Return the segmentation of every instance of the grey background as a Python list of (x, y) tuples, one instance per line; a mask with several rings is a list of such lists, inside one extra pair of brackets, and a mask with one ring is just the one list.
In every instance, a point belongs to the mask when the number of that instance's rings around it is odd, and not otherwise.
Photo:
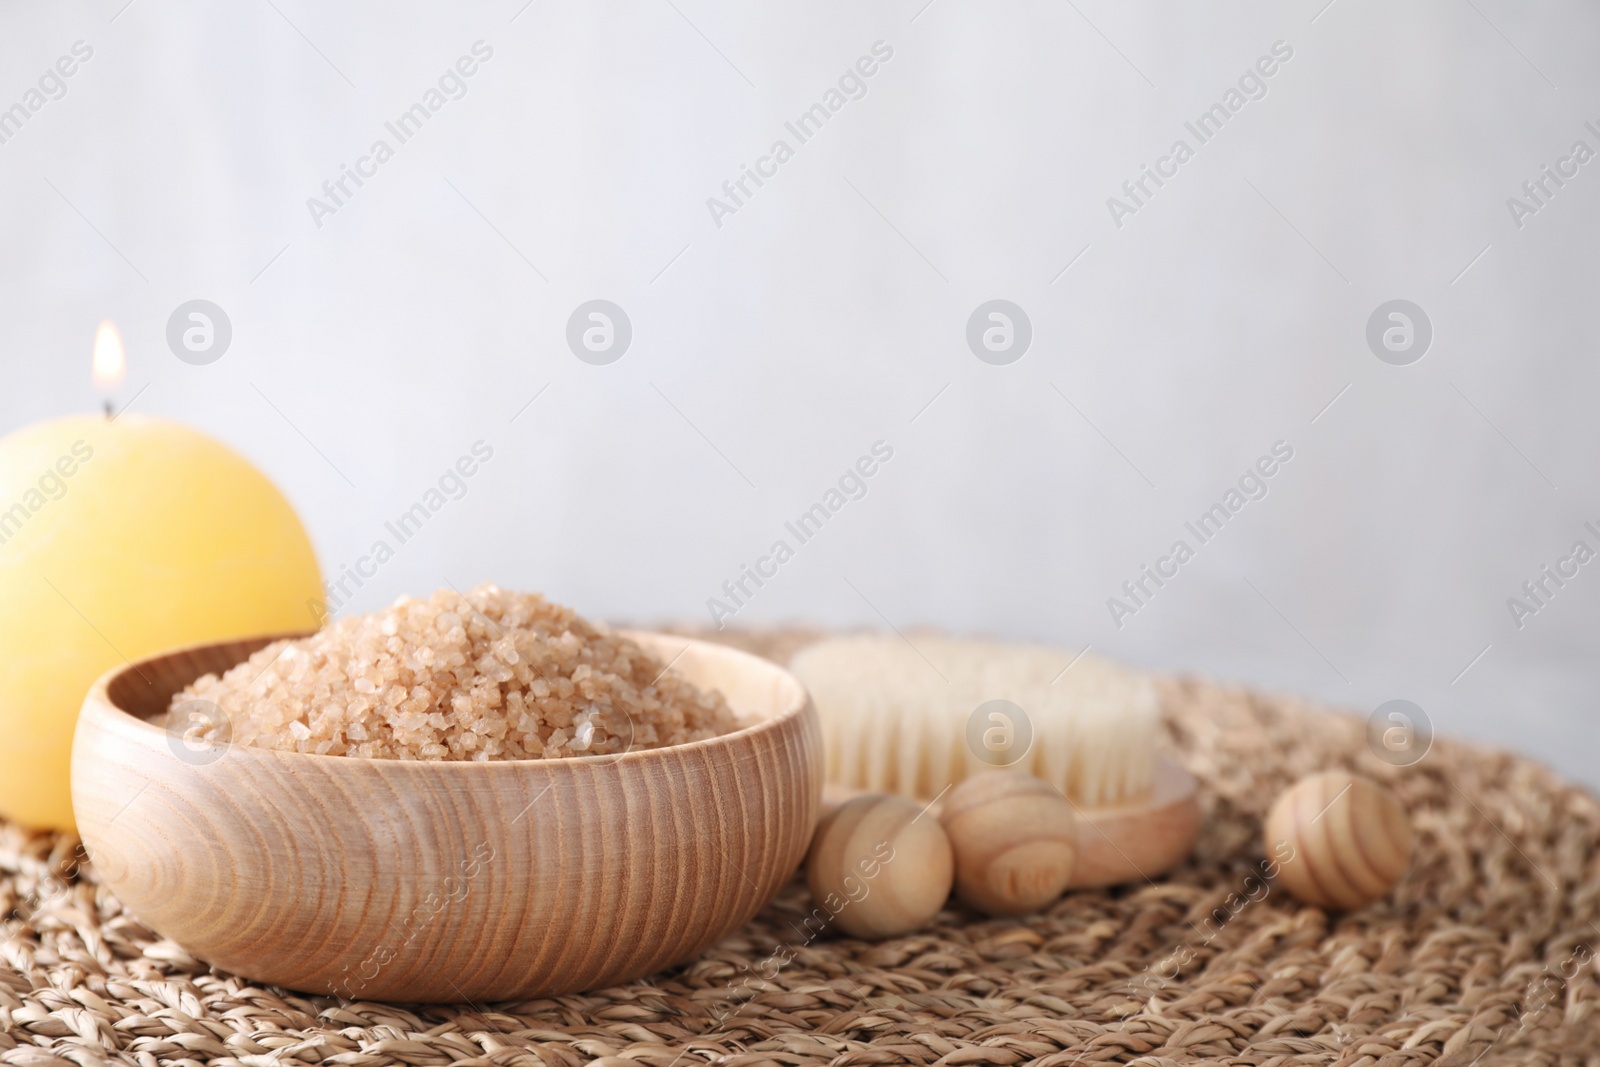
[[(1597, 161), (1518, 229), (1505, 202), (1600, 120), (1594, 7), (1501, 1), (1392, 5), (1373, 0), (1216, 6), (948, 1), (736, 5), (690, 0), (411, 5), (117, 1), (6, 6), (0, 14), (0, 107), (11, 105), (78, 39), (95, 55), (0, 153), (0, 431), (98, 404), (87, 374), (95, 323), (114, 318), (130, 347), (130, 377), (117, 402), (201, 426), (260, 463), (301, 510), (329, 573), (353, 562), (477, 440), (495, 457), (353, 600), (357, 611), (450, 582), (531, 587), (611, 620), (709, 620), (706, 603), (880, 438), (895, 456), (737, 615), (738, 624), (925, 625), (1094, 649), (1150, 667), (1206, 671), (1367, 711), (1394, 697), (1417, 701), (1439, 729), (1533, 752), (1574, 777), (1600, 784), (1592, 695), (1600, 565), (1590, 565), (1519, 631), (1505, 601), (1600, 519), (1594, 452)], [(1105, 604), (1280, 439), (1295, 457), (1144, 609), (1117, 628)], [(1120, 230), (1105, 204), (1280, 39), (1294, 58)], [(880, 39), (895, 56), (720, 229), (705, 204)], [(305, 204), (480, 39), (494, 57), (320, 229)], [(1380, 363), (1363, 340), (1369, 313), (1395, 297), (1418, 302), (1435, 328), (1431, 351), (1410, 367)], [(1035, 336), (1024, 359), (1000, 368), (976, 360), (963, 336), (972, 309), (998, 297), (1026, 308)], [(598, 297), (619, 303), (633, 323), (632, 347), (615, 365), (587, 366), (563, 342), (573, 308)], [(172, 309), (200, 297), (227, 309), (233, 345), (211, 366), (181, 363), (163, 340)]]

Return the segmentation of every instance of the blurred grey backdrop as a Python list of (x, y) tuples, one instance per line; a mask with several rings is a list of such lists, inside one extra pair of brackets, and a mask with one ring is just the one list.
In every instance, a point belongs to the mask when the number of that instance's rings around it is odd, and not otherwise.
[[(89, 380), (90, 342), (102, 317), (122, 328), (131, 366), (116, 403), (204, 428), (261, 464), (297, 505), (335, 579), (480, 440), (493, 458), (347, 601), (354, 611), (453, 582), (530, 587), (610, 620), (711, 622), (719, 599), (735, 624), (926, 625), (1044, 642), (1284, 689), (1365, 712), (1398, 697), (1424, 707), (1438, 730), (1530, 751), (1587, 783), (1600, 783), (1594, 701), (1600, 570), (1571, 558), (1577, 540), (1600, 550), (1600, 476), (1594, 461), (1596, 224), (1600, 219), (1599, 9), (1576, 3), (1240, 3), (1212, 8), (1087, 0), (1059, 4), (957, 0), (749, 5), (693, 0), (316, 5), (299, 0), (110, 0), (6, 6), (1, 12), (0, 191), (0, 432), (99, 403)], [(233, 327), (228, 351), (205, 366), (181, 361), (167, 343), (168, 317), (194, 298), (216, 303)], [(566, 340), (573, 312), (597, 298), (623, 309), (632, 339), (614, 362), (578, 359)], [(1409, 300), (1427, 320), (1378, 318), (1399, 353), (1368, 344), (1368, 320), (1389, 300)], [(1032, 333), (1021, 359), (1018, 315), (1004, 352), (1003, 320), (968, 320), (991, 299), (1020, 307)], [(879, 442), (893, 454), (869, 478), (832, 486)], [(841, 500), (804, 544), (784, 524)], [(1229, 518), (1205, 541), (1187, 527), (1219, 502)], [(761, 562), (782, 538), (794, 557)], [(1542, 567), (1577, 570), (1555, 586)]]

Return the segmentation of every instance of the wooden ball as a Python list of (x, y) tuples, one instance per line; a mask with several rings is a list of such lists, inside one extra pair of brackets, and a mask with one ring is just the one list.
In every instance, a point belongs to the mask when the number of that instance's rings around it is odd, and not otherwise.
[(1278, 796), (1264, 826), (1264, 844), (1269, 860), (1279, 866), (1277, 881), (1305, 904), (1340, 910), (1353, 910), (1386, 896), (1399, 881), (1409, 863), (1413, 833), (1405, 810), (1392, 790), (1371, 779), (1339, 770), (1306, 777)]
[(909, 933), (927, 925), (938, 913), (949, 896), (954, 874), (951, 846), (936, 817), (915, 802), (896, 796), (868, 794), (847, 801), (818, 824), (807, 861), (807, 880), (815, 906), (806, 928), (814, 933), (831, 926), (858, 938), (877, 939)]
[(1073, 808), (1057, 788), (1038, 778), (1022, 772), (995, 770), (972, 775), (954, 788), (946, 797), (941, 821), (955, 854), (955, 893), (965, 904), (991, 915), (1017, 915), (1037, 911), (1057, 898), (1070, 883), (1076, 859), (1076, 827)]

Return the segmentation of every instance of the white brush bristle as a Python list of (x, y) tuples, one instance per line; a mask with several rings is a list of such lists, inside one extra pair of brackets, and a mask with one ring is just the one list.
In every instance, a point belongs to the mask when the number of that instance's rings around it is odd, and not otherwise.
[(967, 744), (967, 726), (974, 709), (992, 699), (1008, 700), (1022, 708), (1033, 726), (1032, 746), (1016, 766), (1050, 782), (1081, 807), (1105, 807), (1138, 799), (1151, 789), (1159, 726), (1159, 701), (1151, 678), (1107, 661), (1048, 648), (918, 636), (914, 646), (898, 636), (856, 636), (826, 640), (801, 651), (790, 668), (810, 691), (823, 724), (828, 780), (848, 787), (932, 799), (947, 786), (988, 767)]

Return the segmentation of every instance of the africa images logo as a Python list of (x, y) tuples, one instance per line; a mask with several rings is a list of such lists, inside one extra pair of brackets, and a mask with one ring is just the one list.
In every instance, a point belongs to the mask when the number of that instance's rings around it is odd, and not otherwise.
[(1207, 143), (1221, 133), (1225, 125), (1250, 102), (1261, 100), (1268, 95), (1268, 82), (1294, 55), (1294, 50), (1286, 41), (1278, 40), (1271, 45), (1270, 54), (1262, 56), (1237, 79), (1236, 87), (1230, 86), (1218, 101), (1206, 109), (1193, 121), (1184, 123), (1185, 129), (1194, 140), (1193, 146), (1183, 136), (1175, 140), (1168, 153), (1156, 159), (1154, 166), (1142, 163), (1139, 175), (1123, 182), (1122, 188), (1123, 198), (1112, 196), (1106, 202), (1111, 221), (1120, 231), (1125, 217), (1137, 214), (1164, 185), (1179, 174), (1180, 167), (1196, 156), (1197, 147)]
[(757, 158), (754, 167), (742, 164), (738, 177), (723, 182), (720, 197), (707, 197), (706, 206), (717, 229), (723, 228), (725, 218), (736, 214), (767, 181), (777, 176), (781, 166), (795, 157), (797, 148), (814, 138), (831, 118), (842, 110), (848, 101), (862, 99), (868, 94), (868, 82), (894, 55), (894, 49), (881, 39), (871, 45), (870, 54), (861, 56), (839, 76), (835, 85), (825, 90), (820, 101), (813, 104), (793, 120), (784, 122), (785, 131), (795, 140), (793, 145), (784, 137), (775, 138), (767, 153)]
[(398, 147), (408, 142), (449, 102), (463, 98), (469, 91), (468, 80), (494, 56), (494, 49), (482, 39), (471, 44), (470, 55), (462, 55), (438, 77), (436, 85), (426, 89), (419, 100), (400, 113), (395, 120), (384, 123), (384, 129), (395, 139), (392, 146), (386, 138), (379, 137), (371, 144), (367, 153), (357, 158), (354, 168), (341, 162), (340, 174), (322, 183), (323, 199), (312, 195), (306, 202), (310, 217), (317, 229), (322, 229), (324, 217), (336, 215), (369, 180), (377, 176), (380, 167), (395, 157)]

